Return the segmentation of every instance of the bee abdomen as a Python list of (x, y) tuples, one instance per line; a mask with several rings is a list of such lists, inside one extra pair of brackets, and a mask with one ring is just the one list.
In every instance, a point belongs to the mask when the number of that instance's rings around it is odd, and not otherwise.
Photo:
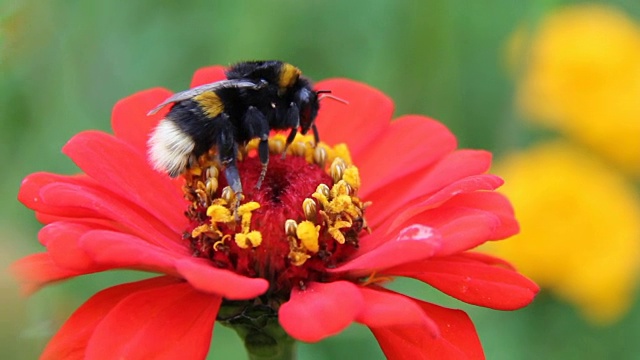
[(177, 177), (186, 169), (195, 147), (195, 143), (193, 139), (178, 126), (175, 122), (168, 118), (164, 118), (157, 126), (151, 136), (148, 142), (149, 146), (149, 155), (153, 165), (156, 169), (166, 171), (172, 177)]
[(221, 114), (221, 113), (225, 111), (224, 103), (223, 102), (219, 95), (212, 91), (208, 91), (194, 97), (193, 100), (195, 101), (206, 116), (210, 118), (214, 118)]

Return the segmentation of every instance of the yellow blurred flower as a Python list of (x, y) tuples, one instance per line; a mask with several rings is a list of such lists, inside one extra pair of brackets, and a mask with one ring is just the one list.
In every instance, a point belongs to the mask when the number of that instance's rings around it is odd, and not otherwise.
[(539, 145), (525, 152), (512, 155), (497, 165), (494, 172), (501, 175), (506, 181), (503, 191), (512, 200), (521, 226), (521, 233), (510, 241), (489, 244), (484, 250), (508, 259), (524, 274), (530, 277), (542, 287), (577, 305), (589, 319), (601, 323), (611, 322), (620, 317), (629, 308), (640, 267), (640, 199), (624, 178), (579, 150), (564, 142), (553, 142)]
[(579, 5), (560, 10), (542, 21), (533, 36), (521, 30), (513, 36), (510, 46), (510, 54), (519, 67), (518, 101), (520, 109), (527, 118), (555, 129), (584, 143), (615, 162), (627, 171), (640, 177), (640, 26), (623, 13), (603, 5)]
[(56, 25), (51, 15), (52, 11), (50, 2), (46, 2), (34, 0), (15, 0), (13, 1), (0, 1), (0, 68), (10, 64), (18, 63), (23, 60), (29, 58), (41, 48), (49, 44), (53, 35), (56, 34)]

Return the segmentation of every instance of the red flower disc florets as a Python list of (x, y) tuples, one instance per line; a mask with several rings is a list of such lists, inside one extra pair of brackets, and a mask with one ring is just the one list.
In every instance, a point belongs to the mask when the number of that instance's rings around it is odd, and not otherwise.
[(265, 297), (273, 304), (286, 301), (293, 287), (304, 288), (309, 281), (328, 282), (339, 277), (328, 272), (348, 259), (358, 247), (360, 233), (367, 230), (364, 216), (365, 204), (356, 196), (360, 181), (357, 168), (344, 160), (341, 155), (349, 161), (350, 157), (346, 146), (342, 145), (335, 150), (324, 143), (314, 146), (311, 137), (299, 136), (284, 154), (284, 136), (276, 135), (270, 139), (271, 158), (268, 172), (260, 188), (256, 187), (261, 165), (254, 153), (255, 144), (249, 144), (243, 160), (239, 162), (240, 176), (250, 189), (238, 199), (220, 174), (222, 169), (213, 156), (205, 156), (185, 174), (186, 183), (183, 189), (190, 204), (186, 213), (191, 225), (185, 235), (195, 255), (211, 260), (218, 268), (230, 270), (242, 275), (267, 279), (271, 285)]

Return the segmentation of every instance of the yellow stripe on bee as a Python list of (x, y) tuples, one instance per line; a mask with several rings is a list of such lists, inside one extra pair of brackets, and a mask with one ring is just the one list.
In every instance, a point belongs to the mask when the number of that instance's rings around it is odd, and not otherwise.
[(301, 71), (296, 67), (288, 63), (284, 63), (280, 70), (279, 83), (279, 87), (284, 88), (292, 86), (298, 79), (301, 75)]
[(207, 91), (198, 95), (193, 98), (199, 105), (208, 117), (214, 118), (224, 111), (224, 104), (220, 98), (215, 92), (211, 91)]

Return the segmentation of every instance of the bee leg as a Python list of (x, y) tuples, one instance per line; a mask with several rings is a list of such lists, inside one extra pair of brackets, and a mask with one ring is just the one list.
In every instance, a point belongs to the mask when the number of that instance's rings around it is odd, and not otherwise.
[(286, 152), (288, 148), (291, 144), (295, 138), (299, 126), (300, 126), (299, 122), (300, 112), (298, 106), (293, 102), (291, 102), (289, 108), (287, 111), (287, 124), (291, 127), (291, 131), (288, 136), (286, 141), (285, 148), (282, 155), (283, 160), (286, 156)]
[(258, 152), (262, 167), (259, 178), (256, 184), (256, 188), (259, 190), (266, 175), (269, 159), (269, 148), (268, 144), (269, 124), (267, 119), (262, 112), (259, 111), (256, 107), (250, 106), (245, 113), (243, 119), (244, 127), (249, 134), (249, 138), (260, 138), (260, 142), (258, 146)]
[(263, 181), (266, 176), (268, 165), (269, 159), (269, 155), (268, 136), (264, 137), (266, 138), (261, 138), (260, 142), (258, 146), (258, 151), (260, 159), (262, 166), (261, 172), (258, 180), (256, 184), (256, 189), (260, 189)]
[(295, 137), (297, 133), (297, 127), (293, 127), (295, 128), (291, 128), (291, 130), (286, 140), (286, 142), (284, 150), (282, 154), (282, 155), (283, 160), (286, 156), (286, 152), (288, 148), (295, 138)]
[(237, 209), (243, 197), (243, 193), (241, 181), (237, 166), (236, 156), (237, 157), (238, 150), (233, 131), (233, 127), (227, 114), (222, 113), (217, 121), (220, 128), (216, 135), (216, 141), (218, 148), (220, 162), (225, 167), (225, 177), (228, 184), (235, 194), (235, 199), (234, 212), (237, 219)]
[(313, 132), (315, 144), (316, 147), (318, 145), (320, 141), (319, 138), (319, 133), (317, 128), (315, 124), (316, 123), (312, 124), (311, 128)]

